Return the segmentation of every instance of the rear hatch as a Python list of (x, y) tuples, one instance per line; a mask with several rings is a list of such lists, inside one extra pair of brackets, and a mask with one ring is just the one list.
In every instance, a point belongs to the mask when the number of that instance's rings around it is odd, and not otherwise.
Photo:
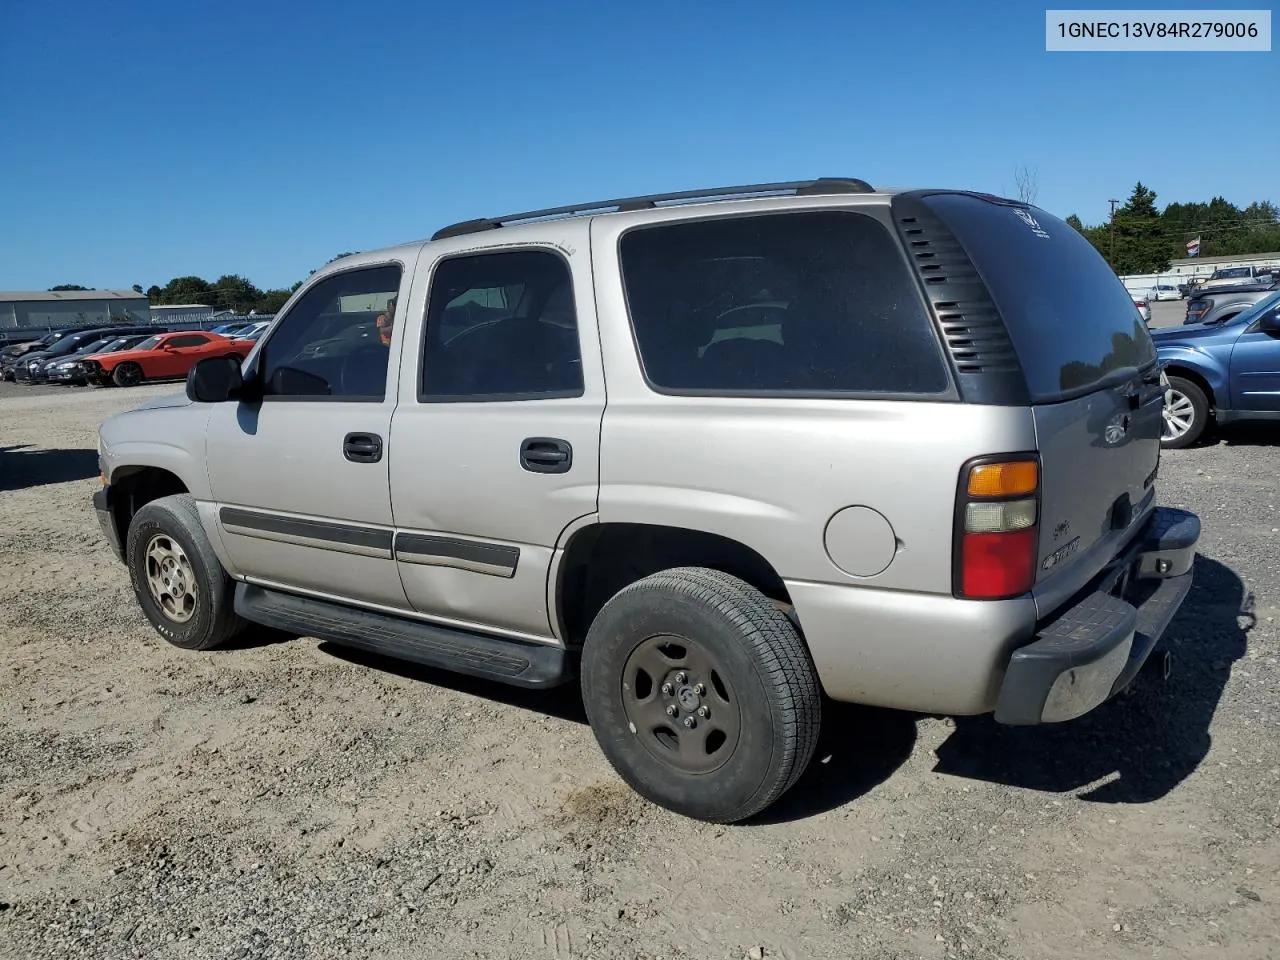
[(929, 195), (924, 201), (952, 231), (980, 274), (1008, 332), (1029, 393), (1041, 463), (1038, 566), (1035, 592), (1039, 603), (1052, 608), (1085, 583), (1115, 555), (1153, 504), (1155, 475), (1159, 463), (1163, 397), (1155, 346), (1129, 293), (1098, 251), (1071, 225), (1037, 208), (955, 193)]

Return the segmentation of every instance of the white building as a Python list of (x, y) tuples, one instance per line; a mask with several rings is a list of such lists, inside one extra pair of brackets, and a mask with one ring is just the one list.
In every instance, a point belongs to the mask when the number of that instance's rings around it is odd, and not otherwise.
[(76, 290), (72, 291), (22, 291), (0, 292), (0, 329), (29, 328), (44, 330), (74, 326), (106, 325), (119, 322), (146, 323), (150, 318), (148, 297), (133, 290)]

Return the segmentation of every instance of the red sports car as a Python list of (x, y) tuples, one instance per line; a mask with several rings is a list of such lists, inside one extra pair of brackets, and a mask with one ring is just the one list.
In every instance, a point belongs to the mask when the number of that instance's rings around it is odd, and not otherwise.
[(113, 384), (123, 387), (135, 386), (146, 380), (171, 380), (185, 378), (192, 367), (199, 361), (210, 357), (231, 356), (243, 359), (255, 345), (253, 341), (238, 341), (212, 332), (192, 331), (156, 335), (145, 340), (132, 349), (114, 353), (89, 355), (82, 360), (87, 379), (93, 384), (103, 386)]

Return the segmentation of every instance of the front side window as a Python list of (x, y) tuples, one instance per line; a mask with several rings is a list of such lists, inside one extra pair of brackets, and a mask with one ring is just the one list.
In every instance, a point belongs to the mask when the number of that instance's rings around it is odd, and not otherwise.
[(441, 262), (434, 272), (429, 297), (419, 398), (432, 401), (541, 399), (581, 395), (584, 388), (575, 304), (569, 266), (560, 255), (539, 249), (456, 257)]
[(280, 322), (265, 343), (259, 365), (265, 399), (311, 399), (327, 396), (352, 401), (382, 401), (385, 397), (390, 358), (390, 332), (396, 317), (396, 304), (402, 273), (401, 265), (391, 264), (345, 271), (323, 279), (307, 290)]
[(191, 334), (174, 337), (168, 341), (168, 345), (175, 348), (199, 346), (209, 342), (206, 336), (198, 334)]
[(735, 394), (940, 394), (950, 387), (949, 375), (937, 336), (895, 240), (880, 222), (856, 212), (818, 211), (679, 222), (631, 230), (620, 241), (620, 257), (629, 312), (645, 375), (655, 388), (672, 392)]

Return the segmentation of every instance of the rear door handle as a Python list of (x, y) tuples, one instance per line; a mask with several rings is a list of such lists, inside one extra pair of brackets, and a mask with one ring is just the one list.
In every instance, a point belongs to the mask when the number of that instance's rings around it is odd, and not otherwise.
[(534, 437), (523, 440), (520, 447), (520, 463), (523, 469), (537, 473), (564, 473), (570, 470), (572, 462), (572, 448), (568, 442), (557, 438)]
[(381, 437), (375, 434), (367, 433), (349, 433), (344, 437), (343, 450), (345, 458), (350, 461), (360, 463), (374, 463), (381, 460), (383, 443)]

